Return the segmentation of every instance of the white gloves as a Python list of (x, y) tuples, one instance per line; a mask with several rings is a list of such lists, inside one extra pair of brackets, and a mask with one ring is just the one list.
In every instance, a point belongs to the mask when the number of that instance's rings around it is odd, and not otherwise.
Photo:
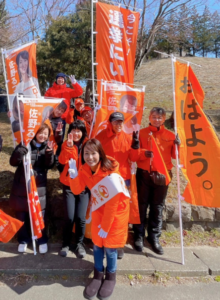
[(101, 225), (99, 225), (98, 228), (100, 228), (100, 229), (98, 233), (99, 236), (104, 239), (105, 238), (107, 237), (108, 233), (109, 232), (105, 232), (101, 227)]
[(72, 179), (76, 178), (78, 175), (77, 167), (76, 166), (76, 161), (71, 158), (69, 161), (69, 169), (68, 169), (71, 180)]
[(76, 84), (77, 80), (76, 82), (75, 75), (70, 75), (69, 77), (72, 84)]

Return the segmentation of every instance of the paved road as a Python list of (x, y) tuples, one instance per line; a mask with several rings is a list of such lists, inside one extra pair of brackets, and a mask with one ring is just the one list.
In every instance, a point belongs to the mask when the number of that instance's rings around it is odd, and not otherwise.
[[(111, 300), (149, 300), (153, 299), (164, 300), (205, 300), (220, 300), (220, 283), (211, 283), (204, 283), (175, 285), (167, 287), (155, 285), (129, 286), (126, 284), (117, 284), (114, 293), (111, 298)], [(6, 285), (0, 287), (0, 300), (12, 300), (16, 299), (29, 300), (63, 300), (61, 299), (70, 300), (80, 300), (84, 299), (82, 293), (84, 288), (82, 285), (69, 282), (60, 284), (61, 283), (46, 283), (45, 281), (44, 285), (28, 284), (21, 286), (10, 287)]]

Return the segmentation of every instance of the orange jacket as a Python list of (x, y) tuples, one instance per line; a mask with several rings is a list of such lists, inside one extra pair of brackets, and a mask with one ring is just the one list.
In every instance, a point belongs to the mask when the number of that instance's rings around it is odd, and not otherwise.
[(131, 148), (132, 139), (130, 135), (127, 134), (123, 131), (117, 134), (113, 132), (111, 123), (109, 122), (106, 129), (102, 130), (95, 138), (99, 140), (101, 143), (106, 154), (112, 157), (118, 161), (120, 165), (119, 168), (120, 173), (122, 177), (126, 180), (131, 178), (130, 163), (130, 161), (136, 161), (137, 157), (137, 154), (138, 150), (135, 150)]
[[(94, 244), (100, 247), (117, 248), (124, 247), (127, 239), (128, 226), (129, 210), (129, 198), (125, 198), (125, 196), (121, 194), (118, 194), (110, 200), (92, 213), (92, 240)], [(72, 179), (70, 177), (70, 186), (73, 193), (77, 195), (81, 193), (85, 189), (86, 185), (90, 190), (99, 182), (105, 177), (112, 173), (119, 173), (119, 165), (113, 158), (107, 157), (115, 163), (115, 167), (113, 171), (103, 171), (100, 167), (100, 163), (94, 175), (92, 173), (90, 167), (86, 163), (80, 167), (77, 178)], [(107, 238), (103, 239), (98, 236), (99, 228), (97, 227), (101, 224), (102, 229), (106, 232), (108, 232)]]
[[(66, 117), (66, 123), (71, 124), (73, 121), (74, 123), (74, 113), (75, 109), (74, 108), (70, 108)], [(84, 119), (82, 117), (78, 116), (77, 115), (77, 120), (80, 120), (84, 122), (85, 123)]]
[[(61, 152), (59, 156), (59, 161), (62, 165), (66, 165), (65, 166), (60, 176), (60, 182), (65, 185), (69, 186), (69, 176), (68, 172), (69, 166), (69, 161), (72, 157), (76, 161), (76, 165), (78, 170), (81, 165), (81, 154), (82, 153), (78, 154), (78, 149), (76, 145), (73, 145), (73, 147), (68, 147), (67, 144), (67, 139), (62, 145)], [(88, 139), (86, 138), (85, 137), (84, 142)]]
[(151, 150), (150, 138), (149, 136), (150, 132), (152, 132), (157, 144), (159, 148), (167, 168), (167, 170), (171, 170), (173, 166), (171, 159), (176, 157), (175, 154), (175, 145), (174, 147), (175, 134), (168, 130), (166, 130), (163, 124), (158, 131), (158, 128), (151, 125), (149, 125), (149, 126), (145, 128), (140, 130), (139, 135), (140, 147), (139, 154), (139, 158), (137, 161), (138, 168), (140, 168), (144, 170), (150, 171), (150, 159), (146, 157), (144, 153), (145, 153), (146, 150)]

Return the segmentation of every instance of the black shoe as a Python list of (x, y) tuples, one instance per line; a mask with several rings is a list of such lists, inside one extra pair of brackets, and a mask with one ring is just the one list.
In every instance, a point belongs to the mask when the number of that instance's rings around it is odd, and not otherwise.
[(148, 242), (151, 246), (153, 251), (157, 254), (162, 255), (164, 254), (164, 251), (162, 247), (159, 242), (159, 240), (152, 240), (148, 237), (146, 238)]
[(104, 273), (102, 272), (98, 272), (94, 267), (94, 276), (92, 280), (89, 285), (86, 286), (83, 293), (84, 297), (85, 298), (90, 300), (96, 297), (97, 294), (103, 282)]
[(75, 250), (76, 256), (79, 258), (84, 258), (86, 255), (86, 251), (84, 247), (83, 243), (78, 243)]
[(117, 272), (113, 273), (106, 272), (106, 274), (105, 279), (98, 292), (97, 298), (100, 300), (105, 300), (109, 299), (109, 298), (112, 294), (113, 293), (116, 282), (116, 273)]
[(64, 248), (63, 246), (59, 253), (61, 255), (59, 256), (66, 257), (67, 255), (69, 250), (69, 246), (65, 246)]
[(136, 239), (135, 238), (134, 247), (136, 250), (136, 251), (141, 252), (142, 252), (143, 248), (143, 238), (144, 237), (140, 236)]
[(117, 248), (117, 259), (122, 259), (124, 255), (124, 249), (122, 248)]

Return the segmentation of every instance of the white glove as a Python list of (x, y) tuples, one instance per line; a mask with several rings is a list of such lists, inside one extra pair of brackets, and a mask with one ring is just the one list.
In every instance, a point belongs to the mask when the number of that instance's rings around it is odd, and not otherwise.
[(107, 237), (108, 233), (109, 232), (105, 232), (101, 227), (101, 225), (99, 225), (98, 228), (100, 228), (100, 229), (98, 233), (99, 236), (104, 239), (105, 238)]
[(76, 161), (71, 158), (69, 161), (69, 167), (68, 171), (71, 179), (73, 179), (77, 177), (78, 175), (78, 173), (76, 165)]
[(69, 77), (72, 84), (76, 84), (77, 80), (76, 82), (75, 75), (70, 75)]

